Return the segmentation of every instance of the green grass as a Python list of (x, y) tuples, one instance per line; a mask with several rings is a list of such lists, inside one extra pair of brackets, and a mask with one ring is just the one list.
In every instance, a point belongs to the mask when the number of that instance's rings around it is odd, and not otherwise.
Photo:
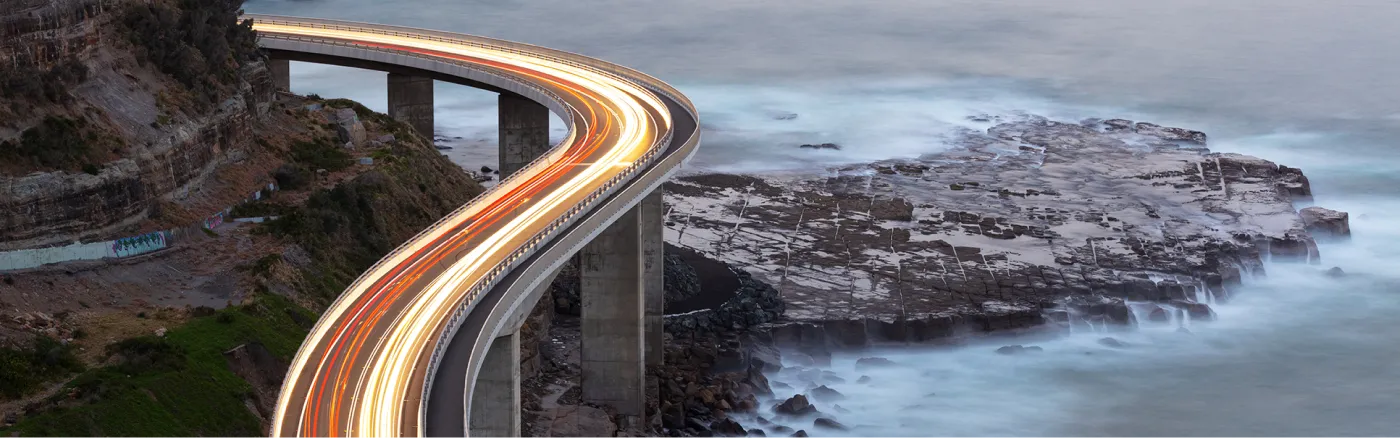
[(279, 296), (263, 293), (253, 303), (219, 310), (212, 315), (196, 318), (184, 325), (170, 330), (164, 338), (149, 336), (127, 340), (109, 347), (109, 353), (122, 358), (119, 363), (83, 373), (66, 386), (78, 394), (70, 400), (64, 390), (48, 401), (57, 406), (35, 416), (24, 418), (11, 428), (0, 429), (0, 433), (18, 432), (23, 435), (74, 436), (256, 436), (261, 434), (259, 421), (242, 401), (252, 393), (249, 384), (229, 370), (222, 353), (243, 343), (260, 342), (273, 354), (285, 361), (291, 358), (307, 333), (303, 321), (316, 319), (314, 315)]

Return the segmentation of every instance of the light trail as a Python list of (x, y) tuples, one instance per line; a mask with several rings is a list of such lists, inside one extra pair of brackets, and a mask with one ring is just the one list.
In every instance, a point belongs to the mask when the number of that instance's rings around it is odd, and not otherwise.
[(294, 358), (277, 404), (273, 436), (421, 436), (425, 428), (420, 423), (426, 366), (452, 314), (470, 298), (467, 294), (487, 279), (493, 269), (536, 235), (644, 157), (671, 127), (671, 113), (658, 97), (636, 84), (596, 70), (492, 48), (361, 30), (333, 29), (256, 21), (253, 28), (263, 37), (291, 37), (427, 56), (447, 61), (460, 62), (547, 88), (568, 102), (575, 124), (563, 143), (548, 152), (548, 165), (530, 167), (491, 191), (470, 208), (455, 213), (435, 227), (411, 241), (351, 285), (324, 313)]

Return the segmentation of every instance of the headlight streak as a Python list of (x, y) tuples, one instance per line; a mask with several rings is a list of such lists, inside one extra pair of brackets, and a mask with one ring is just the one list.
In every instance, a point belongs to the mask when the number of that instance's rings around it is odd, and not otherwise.
[[(339, 357), (345, 347), (322, 351), (304, 346), (293, 360), (291, 376), (299, 379), (313, 360), (316, 364), (306, 400), (292, 400), (292, 382), (288, 382), (279, 398), (273, 434), (281, 436), (287, 415), (296, 416), (298, 435), (337, 435), (343, 433), (379, 436), (400, 436), (408, 425), (418, 436), (424, 432), (420, 424), (405, 424), (404, 405), (421, 401), (403, 399), (413, 391), (415, 366), (432, 351), (444, 325), (472, 288), (496, 265), (556, 217), (605, 184), (646, 153), (663, 129), (670, 128), (670, 113), (654, 94), (634, 84), (563, 63), (471, 46), (364, 32), (254, 23), (258, 32), (393, 45), (499, 62), (519, 69), (516, 73), (566, 89), (591, 106), (587, 111), (602, 110), (606, 119), (588, 124), (588, 135), (572, 138), (551, 152), (552, 157), (566, 157), (565, 149), (591, 149), (567, 156), (582, 158), (598, 148), (604, 152), (582, 164), (560, 160), (536, 170), (541, 177), (513, 179), (512, 186), (493, 193), (501, 198), (455, 214), (445, 223), (457, 225), (479, 215), (489, 219), (489, 224), (470, 223), (464, 227), (443, 227), (440, 233), (425, 234), (376, 267), (378, 281), (360, 281), (345, 293), (353, 298), (337, 300), (307, 338), (307, 345), (337, 345), (356, 335), (344, 364)], [(388, 331), (375, 338), (367, 355), (358, 352), (390, 303), (407, 291), (409, 303), (389, 319)], [(329, 419), (333, 424), (320, 425), (324, 379), (334, 379)], [(464, 253), (452, 251), (483, 229), (503, 219), (502, 214), (510, 218)], [(433, 267), (441, 268), (421, 290), (402, 291)], [(347, 374), (360, 358), (365, 360), (353, 379)], [(339, 404), (347, 404), (346, 421), (340, 424)], [(442, 260), (455, 252), (455, 261)], [(551, 184), (554, 189), (533, 192)], [(602, 138), (616, 137), (602, 145)], [(556, 179), (573, 171), (566, 180)], [(296, 410), (292, 402), (304, 403)], [(429, 251), (429, 260), (421, 259)]]

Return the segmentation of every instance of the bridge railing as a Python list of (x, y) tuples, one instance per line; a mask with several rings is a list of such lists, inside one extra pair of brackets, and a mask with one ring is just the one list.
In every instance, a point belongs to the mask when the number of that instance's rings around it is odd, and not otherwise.
[(631, 68), (569, 52), (523, 43), (480, 36), (401, 26), (299, 17), (273, 16), (257, 14), (247, 14), (244, 18), (251, 18), (256, 22), (272, 24), (379, 34), (464, 45), (549, 60), (603, 74), (615, 79), (641, 85), (653, 92), (659, 93), (679, 103), (693, 116), (694, 103), (672, 86), (654, 77)]
[[(655, 141), (640, 158), (629, 164), (624, 171), (615, 175), (579, 203), (548, 224), (494, 266), (469, 288), (461, 304), (447, 321), (448, 332), (440, 337), (433, 351), (424, 383), (422, 404), (426, 402), (438, 364), (451, 336), (474, 306), (480, 294), (496, 286), (507, 273), (535, 251), (538, 247), (575, 223), (598, 203), (617, 192), (625, 183), (650, 166), (673, 140), (672, 126), (666, 126), (665, 135)], [(687, 98), (669, 85), (645, 74), (613, 64), (541, 47), (478, 37), (463, 36), (445, 37), (432, 30), (420, 33), (385, 30), (376, 25), (352, 26), (312, 19), (291, 21), (277, 17), (249, 16), (260, 22), (293, 26), (305, 26), (362, 32), (368, 32), (454, 43), (545, 59), (580, 68), (624, 82), (639, 85), (651, 92), (661, 94), (679, 103), (692, 118), (696, 116), (693, 106)], [(481, 204), (494, 191), (514, 181), (516, 176), (529, 174), (538, 167), (554, 164), (553, 154), (546, 154), (513, 174), (501, 180), (496, 187), (441, 219), (414, 237), (413, 242), (439, 229), (449, 220)], [(436, 62), (447, 62), (485, 74), (500, 76), (460, 61), (456, 62), (404, 51), (315, 38), (304, 38), (321, 44), (343, 44), (370, 50), (394, 52), (398, 54), (430, 59)], [(409, 245), (403, 245), (384, 257), (367, 272), (373, 271), (405, 250)], [(550, 91), (525, 83), (530, 87), (565, 106), (569, 104)], [(278, 34), (275, 38), (296, 39), (301, 37)], [(571, 137), (575, 134), (571, 117), (569, 123)], [(420, 407), (420, 425), (426, 411)], [(570, 106), (567, 112), (570, 116), (576, 111)], [(490, 42), (473, 41), (463, 37), (485, 40)], [(509, 78), (501, 78), (514, 83), (522, 82)], [(666, 112), (670, 108), (657, 108)], [(336, 300), (346, 299), (344, 294)], [(361, 277), (356, 284), (366, 279)]]

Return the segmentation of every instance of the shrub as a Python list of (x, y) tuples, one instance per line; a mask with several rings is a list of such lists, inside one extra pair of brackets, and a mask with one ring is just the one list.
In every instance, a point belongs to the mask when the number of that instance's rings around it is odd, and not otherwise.
[(66, 90), (86, 80), (89, 70), (77, 57), (69, 57), (57, 63), (46, 71), (33, 66), (20, 66), (0, 71), (0, 96), (17, 101), (65, 103), (72, 99)]
[(22, 132), (18, 142), (6, 141), (0, 144), (0, 157), (25, 162), (48, 169), (66, 169), (81, 168), (89, 173), (95, 174), (100, 168), (89, 163), (92, 154), (102, 151), (111, 142), (110, 138), (91, 129), (85, 120), (48, 116), (41, 123)]
[(172, 371), (185, 367), (185, 352), (179, 347), (170, 343), (164, 338), (148, 335), (135, 338), (127, 339), (107, 347), (108, 356), (119, 356), (120, 360), (117, 368), (121, 371), (128, 374), (137, 374), (151, 372)]
[(273, 176), (281, 190), (297, 190), (306, 187), (311, 179), (311, 175), (309, 171), (302, 167), (291, 164), (284, 164), (273, 172)]
[(313, 142), (298, 141), (293, 144), (291, 149), (292, 161), (304, 165), (310, 169), (325, 169), (332, 172), (344, 169), (353, 164), (353, 157), (341, 148), (324, 139)]
[(0, 348), (0, 396), (7, 398), (17, 398), (29, 394), (45, 383), (73, 372), (83, 371), (82, 362), (73, 354), (72, 348), (47, 337), (38, 337), (26, 348), (17, 349), (9, 348)]

